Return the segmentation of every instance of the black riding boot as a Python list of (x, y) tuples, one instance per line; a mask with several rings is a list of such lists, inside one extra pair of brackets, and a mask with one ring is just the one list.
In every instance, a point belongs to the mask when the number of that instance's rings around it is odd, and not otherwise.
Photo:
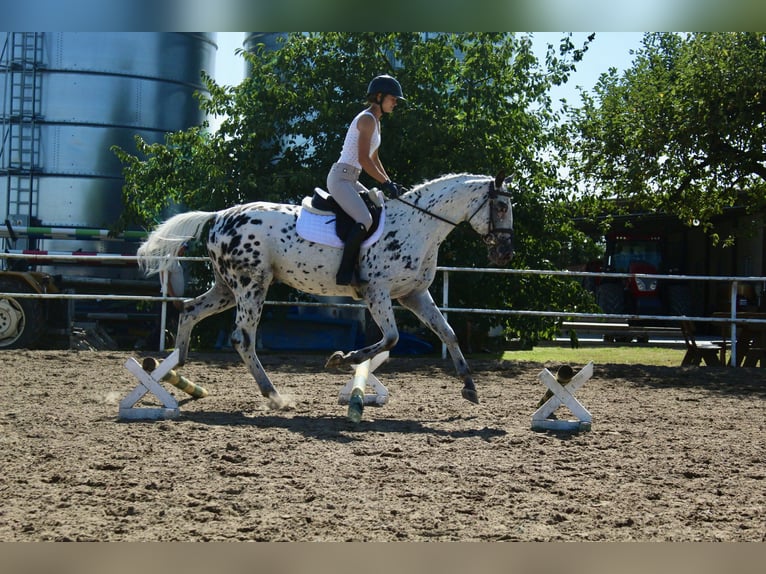
[(360, 248), (366, 234), (366, 229), (362, 223), (356, 223), (352, 228), (346, 239), (340, 266), (336, 276), (336, 284), (341, 285), (360, 285), (367, 282), (361, 280), (358, 275), (357, 267), (358, 263)]

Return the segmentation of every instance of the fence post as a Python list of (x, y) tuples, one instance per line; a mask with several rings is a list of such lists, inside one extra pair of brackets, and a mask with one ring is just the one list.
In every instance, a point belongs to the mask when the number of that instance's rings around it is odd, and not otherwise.
[[(165, 348), (165, 335), (167, 320), (167, 301), (162, 301), (161, 308), (159, 342), (159, 352), (164, 352)], [(166, 272), (160, 272), (161, 293), (162, 297), (167, 297), (167, 290), (169, 279), (169, 274)]]
[[(444, 308), (448, 308), (449, 288), (449, 272), (445, 270), (443, 273), (443, 284), (442, 301), (442, 305)], [(447, 351), (446, 344), (442, 341), (442, 359), (446, 359), (447, 355)], [(447, 319), (448, 313), (445, 311), (443, 314), (446, 321)]]
[(735, 368), (738, 364), (737, 357), (737, 333), (736, 316), (738, 283), (735, 279), (731, 284), (730, 301), (730, 307), (731, 329), (730, 337), (731, 343), (731, 353), (730, 358), (731, 366)]

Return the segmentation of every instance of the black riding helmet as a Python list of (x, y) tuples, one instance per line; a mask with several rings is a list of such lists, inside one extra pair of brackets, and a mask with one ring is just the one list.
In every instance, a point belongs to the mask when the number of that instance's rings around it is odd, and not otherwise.
[[(407, 101), (403, 96), (402, 88), (398, 81), (390, 75), (378, 75), (369, 84), (367, 92), (368, 99), (375, 94), (392, 95), (400, 100)], [(379, 105), (382, 101), (377, 101)]]

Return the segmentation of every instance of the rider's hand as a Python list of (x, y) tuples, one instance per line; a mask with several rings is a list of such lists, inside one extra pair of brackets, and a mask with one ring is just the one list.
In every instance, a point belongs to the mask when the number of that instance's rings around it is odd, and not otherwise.
[(382, 184), (383, 189), (389, 197), (394, 198), (398, 198), (403, 192), (403, 188), (399, 185), (390, 180), (388, 180)]

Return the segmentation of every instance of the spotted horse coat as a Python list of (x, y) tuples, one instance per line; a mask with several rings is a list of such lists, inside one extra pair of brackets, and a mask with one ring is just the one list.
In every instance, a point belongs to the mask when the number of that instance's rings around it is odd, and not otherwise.
[(428, 290), (435, 277), (439, 246), (457, 224), (466, 221), (486, 240), (490, 261), (505, 266), (513, 256), (513, 220), (510, 196), (502, 173), (495, 177), (460, 174), (451, 174), (419, 185), (396, 200), (388, 200), (386, 227), (382, 238), (360, 252), (360, 274), (369, 281), (361, 287), (335, 285), (335, 277), (343, 249), (306, 241), (296, 233), (296, 223), (301, 206), (260, 202), (234, 206), (217, 212), (192, 211), (174, 216), (157, 227), (138, 250), (139, 264), (148, 276), (167, 269), (182, 243), (199, 236), (209, 222), (206, 246), (214, 269), (215, 282), (212, 288), (198, 297), (184, 301), (176, 338), (181, 364), (186, 361), (193, 327), (203, 319), (236, 306), (236, 319), (231, 341), (273, 409), (285, 406), (285, 402), (270, 380), (256, 354), (256, 332), (270, 283), (279, 281), (303, 292), (327, 296), (349, 296), (364, 300), (383, 337), (373, 344), (345, 353), (338, 350), (329, 357), (326, 367), (335, 368), (360, 363), (392, 348), (399, 341), (392, 300), (413, 312), (447, 347), (463, 385), (462, 397), (478, 404), (478, 397), (473, 379), (454, 332), (437, 307)]

